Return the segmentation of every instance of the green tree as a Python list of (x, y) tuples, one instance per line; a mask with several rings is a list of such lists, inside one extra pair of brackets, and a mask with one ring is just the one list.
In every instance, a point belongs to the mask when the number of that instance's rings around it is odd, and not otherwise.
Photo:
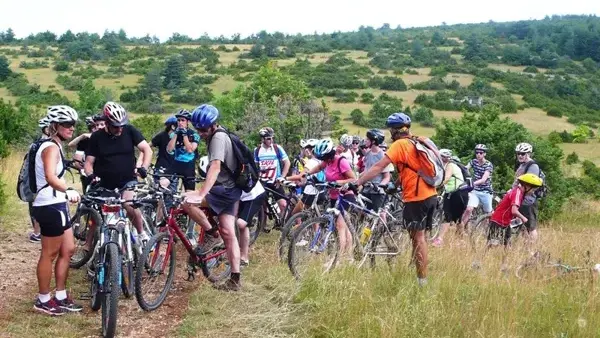
[(180, 55), (172, 55), (167, 61), (163, 74), (164, 77), (163, 82), (163, 87), (169, 89), (178, 88), (184, 83), (186, 79), (185, 66), (183, 59)]
[(551, 192), (549, 196), (543, 199), (541, 204), (540, 215), (541, 219), (547, 219), (558, 213), (569, 194), (560, 165), (560, 161), (563, 157), (563, 152), (558, 146), (542, 138), (533, 136), (525, 127), (506, 118), (500, 118), (500, 112), (497, 106), (485, 106), (479, 114), (465, 114), (462, 118), (455, 120), (443, 119), (436, 127), (436, 132), (433, 139), (439, 147), (450, 148), (461, 158), (472, 158), (473, 148), (477, 143), (485, 143), (489, 149), (486, 158), (494, 164), (493, 182), (494, 190), (505, 190), (511, 186), (514, 180), (516, 161), (514, 154), (514, 146), (521, 142), (528, 142), (534, 146), (535, 158), (546, 175), (546, 180)]
[(9, 67), (10, 64), (8, 60), (5, 56), (1, 55), (0, 56), (0, 81), (3, 81), (12, 73)]
[(580, 124), (572, 133), (573, 137), (573, 142), (576, 143), (587, 143), (591, 133), (590, 134), (591, 130), (587, 125)]
[(164, 128), (164, 122), (161, 116), (153, 114), (146, 114), (132, 120), (132, 124), (138, 129), (147, 140), (150, 140), (156, 133)]
[(418, 107), (413, 113), (413, 121), (420, 123), (422, 126), (427, 127), (433, 127), (435, 123), (434, 118), (434, 116), (432, 110), (426, 107)]
[(571, 154), (567, 155), (566, 160), (566, 164), (570, 164), (568, 165), (574, 164), (579, 162), (579, 158), (577, 154), (578, 153), (572, 152)]

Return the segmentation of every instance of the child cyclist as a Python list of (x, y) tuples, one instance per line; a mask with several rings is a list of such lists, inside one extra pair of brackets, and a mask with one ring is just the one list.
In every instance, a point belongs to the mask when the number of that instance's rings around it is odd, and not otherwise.
[(514, 188), (508, 191), (496, 208), (493, 212), (491, 217), (489, 229), (487, 246), (489, 247), (493, 239), (502, 238), (505, 247), (510, 245), (510, 241), (511, 233), (510, 224), (513, 219), (517, 218), (525, 224), (528, 220), (519, 210), (522, 202), (525, 196), (533, 194), (535, 190), (543, 185), (542, 179), (534, 174), (528, 173), (518, 177), (518, 185)]

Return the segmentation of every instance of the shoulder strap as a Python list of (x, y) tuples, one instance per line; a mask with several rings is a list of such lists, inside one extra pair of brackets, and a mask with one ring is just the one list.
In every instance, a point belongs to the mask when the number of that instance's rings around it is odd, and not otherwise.
[[(62, 178), (64, 175), (67, 169), (67, 167), (65, 163), (65, 158), (61, 148), (59, 144), (52, 139), (45, 139), (40, 141), (40, 146), (47, 141), (50, 141), (57, 145), (58, 147), (62, 165), (62, 169), (60, 173), (58, 174), (58, 178)], [(48, 182), (38, 190), (36, 186), (36, 194), (40, 192), (42, 190), (49, 186)], [(54, 190), (54, 195), (56, 194), (56, 190)], [(39, 152), (39, 147), (38, 150)]]
[(259, 162), (259, 155), (260, 145), (259, 147), (255, 147), (254, 152), (254, 156), (255, 162)]
[(274, 143), (275, 144), (273, 144), (276, 155), (279, 161), (283, 160), (282, 159), (281, 149), (280, 149), (279, 145)]
[[(526, 163), (523, 174), (527, 173), (529, 169), (533, 164), (537, 164), (537, 162), (533, 159)], [(538, 164), (539, 173), (537, 174), (541, 173), (541, 169)]]

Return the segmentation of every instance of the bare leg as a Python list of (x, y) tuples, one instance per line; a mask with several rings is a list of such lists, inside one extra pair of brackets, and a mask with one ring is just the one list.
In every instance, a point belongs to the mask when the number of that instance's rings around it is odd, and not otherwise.
[(41, 294), (50, 294), (50, 284), (52, 277), (52, 264), (58, 255), (63, 241), (62, 237), (50, 237), (42, 236), (41, 244), (43, 245), (37, 267), (37, 273), (39, 292)]
[(62, 242), (57, 260), (55, 266), (56, 290), (65, 290), (66, 286), (66, 281), (68, 277), (70, 259), (73, 254), (75, 249), (74, 240), (72, 229), (67, 229), (61, 237), (62, 238)]
[(219, 216), (219, 231), (225, 243), (228, 259), (230, 263), (232, 273), (240, 273), (240, 247), (237, 238), (235, 234), (235, 217), (231, 215), (223, 214)]
[(417, 276), (422, 279), (427, 278), (428, 252), (427, 245), (425, 237), (425, 232), (422, 230), (417, 231), (411, 230), (411, 236), (413, 247), (414, 256), (416, 264)]

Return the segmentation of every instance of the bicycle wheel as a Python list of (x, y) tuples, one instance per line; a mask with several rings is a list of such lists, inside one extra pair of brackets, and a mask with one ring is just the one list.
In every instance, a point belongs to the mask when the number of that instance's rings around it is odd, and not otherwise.
[[(135, 278), (135, 293), (136, 299), (140, 307), (146, 311), (152, 311), (159, 307), (164, 301), (172, 285), (174, 277), (176, 262), (176, 258), (174, 241), (169, 250), (167, 241), (169, 234), (168, 232), (159, 232), (149, 240), (143, 252), (137, 263)], [(164, 281), (160, 281), (161, 277), (165, 277)], [(165, 270), (168, 263), (168, 271)]]
[(376, 231), (367, 247), (370, 253), (369, 257), (371, 269), (379, 265), (380, 266), (385, 262), (390, 268), (393, 267), (397, 260), (399, 255), (406, 251), (408, 247), (408, 243), (410, 242), (408, 234), (406, 231), (388, 231), (380, 227), (380, 230)]
[[(228, 260), (226, 253), (223, 248), (215, 249), (212, 254), (219, 250), (223, 250), (223, 252), (217, 256), (204, 261), (200, 265), (202, 271), (204, 276), (212, 283), (217, 283), (222, 281), (226, 279), (230, 276), (231, 272), (231, 267)], [(212, 255), (209, 252), (208, 256)]]
[(490, 219), (490, 214), (483, 214), (475, 221), (469, 231), (469, 238), (471, 245), (472, 249), (476, 252), (481, 252), (485, 249), (488, 244), (489, 223)]
[[(122, 238), (123, 244), (121, 248), (121, 255), (122, 259), (121, 270), (121, 289), (125, 298), (131, 298), (134, 293), (134, 259), (132, 256), (132, 260), (129, 260), (128, 255), (126, 234), (122, 232)], [(134, 250), (131, 251), (134, 252)]]
[[(75, 243), (75, 251), (70, 260), (69, 266), (74, 269), (78, 269), (87, 263), (93, 255), (95, 247), (99, 237), (98, 234), (99, 229), (102, 223), (102, 219), (98, 212), (95, 210), (86, 206), (81, 206), (73, 216), (70, 221), (72, 226)], [(85, 244), (88, 233), (92, 224), (96, 226), (95, 232), (89, 250), (84, 250), (83, 248)]]
[(310, 218), (315, 216), (315, 212), (309, 209), (309, 210), (302, 211), (290, 217), (282, 229), (279, 241), (278, 253), (281, 261), (287, 261), (287, 254), (290, 242), (294, 232), (302, 223)]
[(295, 278), (299, 279), (307, 274), (312, 272), (323, 273), (327, 272), (334, 268), (338, 258), (339, 248), (339, 242), (337, 230), (329, 231), (329, 225), (330, 219), (327, 217), (317, 217), (306, 221), (295, 231), (290, 242), (288, 257), (288, 267)]
[(259, 236), (261, 232), (263, 232), (267, 217), (264, 208), (261, 207), (254, 218), (253, 218), (251, 222), (248, 226), (250, 234), (249, 237), (249, 245), (252, 246), (255, 242)]
[(105, 270), (106, 271), (104, 283), (104, 293), (102, 299), (102, 337), (114, 337), (116, 332), (119, 294), (119, 272), (121, 264), (119, 254), (119, 249), (117, 245), (110, 243), (105, 247), (106, 251)]

